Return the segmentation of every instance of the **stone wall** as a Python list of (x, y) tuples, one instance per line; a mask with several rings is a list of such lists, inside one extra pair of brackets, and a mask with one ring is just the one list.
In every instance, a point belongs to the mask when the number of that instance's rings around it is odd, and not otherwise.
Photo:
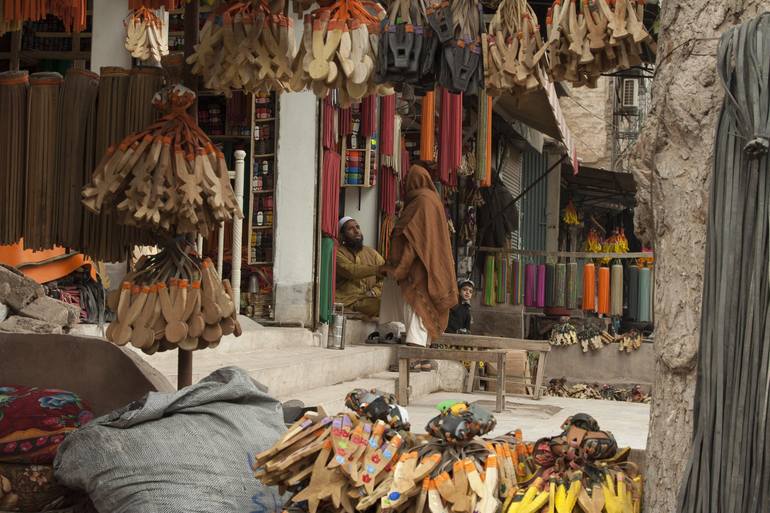
[(570, 96), (560, 97), (560, 105), (575, 142), (577, 155), (583, 165), (605, 169), (610, 169), (611, 159), (611, 149), (610, 138), (612, 130), (612, 110), (610, 93), (612, 89), (612, 79), (608, 77), (603, 77), (599, 80), (597, 89), (579, 88), (570, 88)]

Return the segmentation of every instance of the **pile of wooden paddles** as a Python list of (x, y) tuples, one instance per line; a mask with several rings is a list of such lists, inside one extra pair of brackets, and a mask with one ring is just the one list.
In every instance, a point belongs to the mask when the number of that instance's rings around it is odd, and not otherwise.
[(152, 104), (166, 114), (160, 120), (141, 131), (128, 136), (118, 146), (110, 146), (93, 174), (91, 182), (82, 189), (82, 203), (89, 210), (97, 214), (103, 211), (116, 211), (120, 223), (170, 235), (208, 233), (222, 222), (242, 217), (242, 213), (236, 201), (223, 155), (186, 111), (196, 99), (195, 93), (179, 84), (165, 88), (155, 95)]
[[(266, 485), (277, 485), (280, 492), (292, 495), (283, 511), (290, 512), (410, 511), (417, 512), (539, 513), (543, 508), (560, 513), (572, 513), (578, 504), (586, 513), (635, 513), (640, 505), (641, 479), (630, 464), (623, 463), (629, 451), (618, 451), (611, 434), (599, 430), (593, 419), (586, 415), (576, 415), (566, 421), (563, 434), (531, 444), (523, 443), (520, 431), (492, 439), (480, 438), (495, 426), (493, 416), (474, 405), (451, 402), (439, 405), (443, 410), (427, 427), (428, 435), (414, 435), (404, 430), (397, 431), (384, 421), (353, 413), (343, 413), (330, 417), (321, 410), (306, 414), (269, 450), (255, 457), (255, 476)], [(388, 400), (375, 409), (384, 413)]]
[(555, 81), (569, 81), (575, 86), (595, 87), (601, 74), (614, 69), (627, 69), (653, 60), (657, 45), (644, 26), (644, 0), (581, 0), (579, 14), (576, 0), (556, 0), (549, 10), (547, 20), (547, 50), (551, 77)]
[(201, 260), (192, 254), (188, 254), (181, 244), (170, 243), (159, 254), (141, 257), (134, 272), (128, 274), (120, 289), (108, 296), (108, 307), (117, 314), (116, 320), (109, 325), (106, 334), (108, 340), (121, 346), (129, 343), (149, 354), (176, 348), (191, 350), (217, 347), (223, 335), (234, 334), (239, 337), (241, 330), (232, 299), (233, 292), (228, 280), (222, 280), (209, 259)]

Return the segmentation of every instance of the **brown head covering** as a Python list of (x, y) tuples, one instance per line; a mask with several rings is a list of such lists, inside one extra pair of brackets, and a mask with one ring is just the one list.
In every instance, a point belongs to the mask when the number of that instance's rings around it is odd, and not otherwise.
[(458, 292), (456, 283), (455, 266), (449, 235), (448, 224), (443, 205), (428, 172), (422, 167), (416, 165), (411, 167), (406, 179), (406, 200), (404, 208), (394, 229), (390, 257), (391, 264), (397, 267), (408, 248), (416, 254), (405, 279), (398, 281), (405, 299), (412, 307), (423, 322), (431, 338), (436, 340), (446, 328), (450, 308), (457, 304)]

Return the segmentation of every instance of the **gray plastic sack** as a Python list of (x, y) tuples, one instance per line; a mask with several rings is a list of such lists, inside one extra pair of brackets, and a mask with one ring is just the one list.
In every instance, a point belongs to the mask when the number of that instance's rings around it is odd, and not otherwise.
[(277, 488), (264, 486), (254, 478), (251, 467), (252, 455), (271, 448), (285, 430), (280, 403), (260, 390), (259, 386), (242, 368), (226, 367), (216, 371), (196, 384), (172, 394), (150, 392), (145, 398), (97, 419), (67, 436), (61, 445), (54, 463), (55, 476), (63, 485), (87, 492), (99, 513), (271, 513), (281, 511), (281, 499)]

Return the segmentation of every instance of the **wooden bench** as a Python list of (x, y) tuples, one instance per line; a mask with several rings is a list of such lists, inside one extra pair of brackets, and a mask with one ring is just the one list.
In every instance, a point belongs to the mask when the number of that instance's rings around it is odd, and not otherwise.
[(461, 361), (469, 361), (473, 362), (465, 389), (466, 393), (471, 393), (476, 379), (475, 372), (478, 361), (497, 364), (498, 376), (492, 379), (483, 378), (496, 383), (496, 412), (503, 412), (505, 404), (506, 370), (506, 354), (513, 349), (539, 353), (538, 366), (534, 385), (533, 395), (534, 399), (540, 399), (547, 355), (551, 348), (548, 342), (513, 338), (470, 335), (444, 334), (432, 344), (473, 348), (469, 350), (421, 348), (417, 347), (399, 346), (397, 350), (399, 369), (398, 401), (400, 405), (408, 406), (409, 374), (409, 361), (413, 359), (424, 359)]

